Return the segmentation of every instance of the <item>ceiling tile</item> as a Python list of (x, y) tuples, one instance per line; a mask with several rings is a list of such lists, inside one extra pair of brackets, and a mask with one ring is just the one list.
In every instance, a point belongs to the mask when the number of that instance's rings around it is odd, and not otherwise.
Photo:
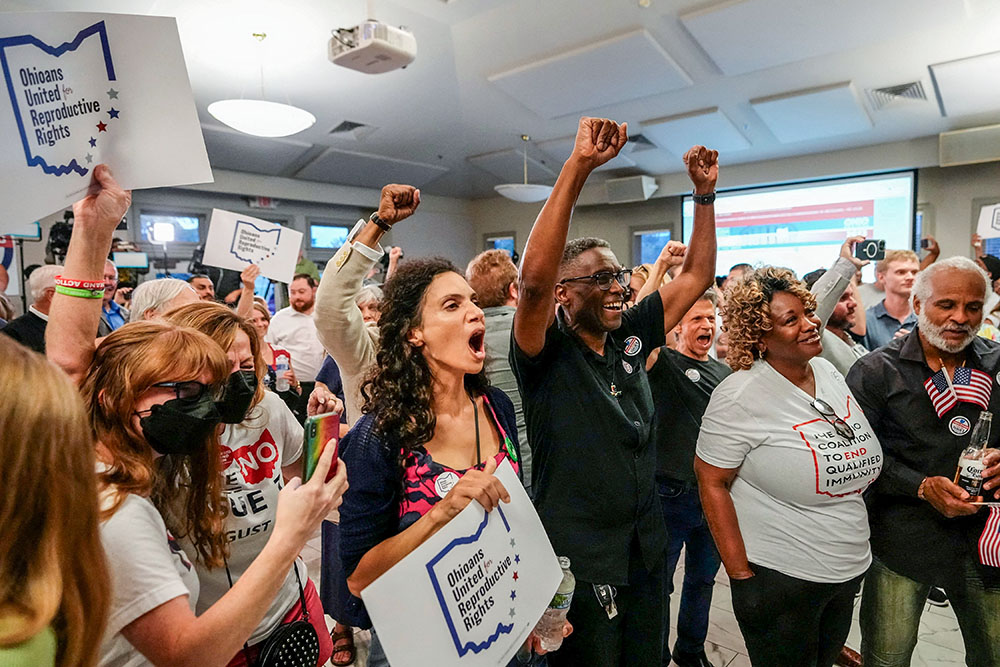
[(936, 90), (942, 116), (955, 117), (997, 110), (1000, 106), (1000, 51), (972, 57), (930, 65), (929, 68)]
[(448, 171), (445, 167), (356, 152), (329, 149), (298, 172), (295, 177), (310, 180), (365, 187), (380, 187), (387, 183), (406, 183), (420, 188)]
[(553, 118), (691, 86), (691, 79), (645, 29), (640, 29), (490, 76), (489, 81), (533, 111), (546, 118)]
[(709, 7), (682, 14), (678, 19), (724, 74), (733, 75), (756, 71), (821, 55), (845, 51), (947, 22), (965, 13), (964, 2), (959, 0), (851, 0), (796, 2), (785, 0), (727, 0)]
[[(524, 156), (521, 149), (509, 149), (500, 151), (469, 157), (468, 162), (492, 174), (504, 182), (521, 182), (524, 177)], [(547, 164), (548, 160), (530, 150), (527, 157), (528, 169), (528, 182), (552, 181), (558, 174)]]
[(789, 143), (853, 133), (871, 129), (873, 124), (851, 83), (839, 83), (819, 88), (751, 100), (751, 106), (780, 142)]
[(723, 153), (731, 153), (749, 148), (750, 144), (726, 115), (716, 108), (712, 108), (680, 115), (642, 122), (642, 133), (659, 146), (678, 156), (683, 156), (689, 148), (695, 145), (703, 145)]
[(202, 130), (210, 162), (213, 168), (264, 174), (273, 176), (281, 174), (287, 167), (313, 147), (309, 143), (286, 139), (268, 138), (261, 138), (231, 130), (202, 125)]

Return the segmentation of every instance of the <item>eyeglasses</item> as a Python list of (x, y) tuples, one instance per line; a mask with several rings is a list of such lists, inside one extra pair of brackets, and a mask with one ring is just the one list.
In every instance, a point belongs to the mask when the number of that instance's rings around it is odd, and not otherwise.
[(833, 427), (838, 435), (845, 438), (853, 440), (856, 436), (852, 428), (842, 418), (838, 417), (832, 407), (827, 403), (821, 399), (817, 398), (810, 402), (811, 407), (819, 413), (822, 418)]
[[(210, 388), (209, 386), (197, 381), (182, 381), (178, 382), (163, 382), (152, 385), (154, 387), (173, 389), (175, 396), (178, 400), (193, 402), (199, 400)], [(220, 398), (216, 394), (215, 398)]]
[(593, 280), (602, 291), (608, 291), (616, 280), (623, 289), (627, 290), (633, 273), (631, 269), (622, 269), (616, 272), (608, 271), (603, 271), (590, 275), (563, 279), (559, 281), (562, 284), (575, 281)]

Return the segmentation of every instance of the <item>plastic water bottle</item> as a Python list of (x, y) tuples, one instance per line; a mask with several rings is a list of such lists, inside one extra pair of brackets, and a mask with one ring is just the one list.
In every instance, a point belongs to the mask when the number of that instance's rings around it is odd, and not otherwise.
[(289, 357), (283, 353), (275, 356), (275, 367), (276, 379), (275, 388), (277, 392), (287, 392), (290, 387), (289, 380), (283, 376), (289, 369)]
[(536, 626), (535, 631), (540, 640), (541, 648), (547, 651), (554, 651), (561, 647), (563, 640), (563, 628), (571, 603), (575, 587), (575, 578), (570, 569), (570, 559), (566, 557), (559, 557), (558, 560), (563, 572), (563, 578), (551, 603)]

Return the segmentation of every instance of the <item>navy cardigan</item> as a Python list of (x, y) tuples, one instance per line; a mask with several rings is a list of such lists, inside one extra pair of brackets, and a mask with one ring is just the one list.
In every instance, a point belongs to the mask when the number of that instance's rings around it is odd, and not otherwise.
[[(374, 433), (374, 416), (366, 413), (340, 442), (339, 455), (347, 466), (349, 486), (340, 508), (340, 542), (339, 547), (344, 581), (351, 575), (364, 555), (375, 546), (399, 532), (399, 510), (401, 483), (398, 461), (399, 444), (386, 442)], [(513, 404), (502, 390), (491, 386), (486, 393), (500, 423), (510, 439), (520, 460), (516, 421)], [(348, 625), (365, 629), (371, 628), (372, 624), (361, 599), (348, 593), (341, 607), (346, 618), (336, 619)]]

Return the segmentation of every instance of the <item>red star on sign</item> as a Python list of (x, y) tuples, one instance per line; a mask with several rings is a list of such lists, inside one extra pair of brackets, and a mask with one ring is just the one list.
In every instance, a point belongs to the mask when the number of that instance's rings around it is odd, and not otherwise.
[(516, 581), (518, 579), (518, 575), (517, 571), (514, 571), (513, 575), (513, 579)]
[(105, 132), (107, 127), (106, 123), (100, 122), (99, 122), (96, 127), (98, 128), (99, 132)]

